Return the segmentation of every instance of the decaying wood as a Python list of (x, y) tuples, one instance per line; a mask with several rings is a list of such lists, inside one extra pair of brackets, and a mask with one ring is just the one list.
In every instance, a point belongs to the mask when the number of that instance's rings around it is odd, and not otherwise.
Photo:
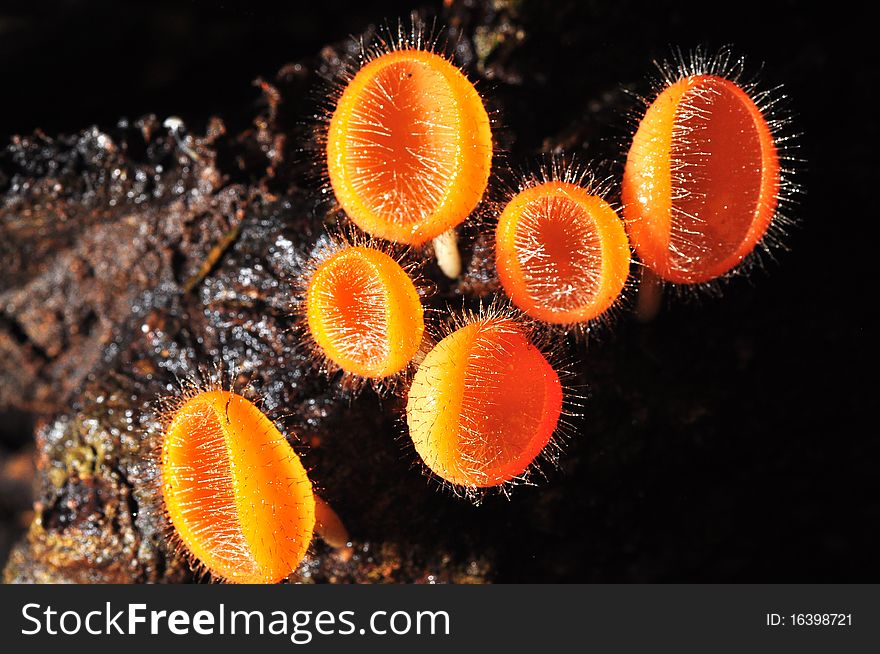
[[(337, 506), (354, 538), (352, 547), (334, 550), (318, 542), (293, 578), (300, 580), (361, 581), (482, 581), (491, 577), (491, 554), (449, 530), (469, 508), (446, 497), (425, 499), (426, 481), (399, 445), (399, 400), (366, 393), (354, 399), (318, 373), (299, 341), (290, 307), (295, 283), (308, 252), (339, 217), (323, 198), (313, 156), (314, 126), (303, 124), (315, 93), (359, 47), (353, 41), (325, 49), (317, 59), (284, 67), (275, 79), (258, 81), (266, 102), (249, 130), (233, 135), (215, 118), (204, 135), (190, 134), (182, 122), (149, 116), (105, 130), (90, 128), (76, 135), (53, 137), (41, 133), (15, 138), (0, 156), (0, 262), (0, 408), (37, 414), (37, 494), (32, 525), (6, 565), (6, 581), (148, 582), (192, 579), (187, 560), (170, 537), (157, 494), (154, 453), (161, 431), (161, 398), (179, 393), (183, 383), (219, 377), (262, 402), (268, 414), (280, 421), (312, 471), (321, 493)], [(445, 18), (463, 49), (475, 51), (474, 33), (509, 30), (513, 10), (452, 7)], [(486, 54), (470, 67), (486, 71)]]

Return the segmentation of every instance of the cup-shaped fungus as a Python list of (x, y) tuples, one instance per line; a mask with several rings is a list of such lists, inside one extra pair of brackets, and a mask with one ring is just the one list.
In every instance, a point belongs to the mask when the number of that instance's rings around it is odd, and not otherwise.
[(489, 116), (475, 87), (455, 65), (442, 56), (403, 42), (398, 48), (373, 56), (343, 88), (332, 113), (326, 137), (326, 151), (329, 180), (339, 203), (354, 223), (371, 235), (399, 243), (419, 246), (447, 232), (463, 221), (479, 203), (488, 183), (493, 149)]
[(431, 471), (447, 482), (469, 489), (497, 486), (521, 477), (551, 440), (562, 412), (563, 393), (559, 375), (514, 319), (502, 316), (474, 318), (444, 338), (428, 353), (415, 374), (408, 394), (406, 416), (410, 436), (419, 455)]
[(623, 224), (612, 207), (602, 197), (575, 183), (549, 180), (525, 189), (514, 196), (502, 212), (496, 230), (495, 248), (497, 272), (504, 289), (515, 305), (531, 317), (550, 323), (564, 325), (583, 324), (601, 315), (611, 307), (620, 295), (629, 274), (630, 250)]
[(309, 334), (329, 362), (349, 374), (365, 378), (380, 379), (392, 376), (404, 370), (419, 350), (424, 331), (424, 313), (419, 294), (410, 276), (393, 257), (375, 248), (366, 246), (346, 246), (333, 253), (316, 268), (308, 282), (305, 294), (305, 308)]
[(251, 402), (235, 393), (219, 390), (198, 392), (175, 411), (165, 433), (161, 454), (161, 485), (165, 508), (175, 532), (191, 554), (217, 578), (240, 583), (263, 583), (280, 581), (291, 573), (301, 562), (310, 544), (315, 523), (315, 501), (311, 482), (296, 453), (271, 421)]
[(736, 82), (716, 74), (689, 74), (667, 85), (649, 106), (636, 131), (627, 159), (622, 188), (625, 221), (634, 248), (645, 265), (662, 279), (673, 283), (694, 284), (710, 281), (732, 270), (751, 252), (766, 233), (776, 212), (780, 187), (780, 163), (770, 123), (751, 96)]

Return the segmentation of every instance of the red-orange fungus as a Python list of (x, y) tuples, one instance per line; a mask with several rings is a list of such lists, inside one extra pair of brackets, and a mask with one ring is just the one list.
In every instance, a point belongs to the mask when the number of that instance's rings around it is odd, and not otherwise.
[(621, 293), (629, 273), (630, 250), (623, 224), (611, 206), (602, 198), (575, 184), (561, 181), (548, 181), (526, 189), (514, 196), (501, 214), (496, 230), (496, 266), (501, 283), (514, 304), (530, 316), (549, 323), (560, 324), (584, 323), (599, 316), (609, 309)]
[(213, 390), (202, 392), (185, 402), (174, 414), (166, 431), (161, 454), (161, 486), (166, 510), (177, 535), (190, 552), (216, 577), (239, 583), (264, 583), (281, 581), (297, 567), (307, 551), (315, 524), (315, 502), (311, 483), (297, 455), (272, 422), (250, 401), (232, 392)]
[(626, 163), (622, 191), (627, 231), (640, 258), (656, 275), (670, 282), (691, 284), (709, 281), (730, 271), (748, 255), (765, 234), (776, 212), (780, 185), (780, 161), (769, 123), (751, 97), (735, 82), (711, 73), (685, 76), (662, 91), (647, 110), (634, 137)]
[(401, 372), (410, 362), (420, 347), (424, 330), (423, 308), (416, 287), (407, 272), (391, 256), (371, 247), (349, 246), (332, 255), (317, 268), (309, 281), (305, 301), (308, 326), (311, 336), (329, 360), (346, 372), (366, 378), (381, 379)]
[(421, 245), (461, 223), (477, 205), (486, 189), (492, 158), (492, 137), (488, 115), (474, 85), (450, 62), (440, 55), (412, 47), (384, 53), (368, 62), (345, 87), (332, 114), (327, 135), (327, 162), (330, 181), (338, 202), (356, 225), (373, 236), (411, 245)]
[(472, 488), (496, 486), (521, 476), (551, 440), (561, 414), (563, 397), (559, 375), (513, 319), (502, 317), (478, 318), (442, 339), (428, 354), (417, 370), (408, 394), (406, 414), (410, 436), (420, 457), (433, 472), (451, 484)]

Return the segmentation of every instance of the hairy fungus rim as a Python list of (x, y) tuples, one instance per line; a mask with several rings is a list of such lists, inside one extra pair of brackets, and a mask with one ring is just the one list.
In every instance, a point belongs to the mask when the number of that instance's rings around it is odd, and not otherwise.
[[(369, 234), (395, 242), (411, 245), (422, 245), (461, 223), (479, 203), (488, 184), (493, 152), (492, 132), (489, 117), (479, 93), (465, 75), (445, 57), (430, 51), (411, 47), (403, 47), (379, 55), (365, 64), (345, 86), (330, 119), (326, 139), (327, 170), (334, 193), (351, 220)], [(456, 174), (445, 183), (445, 198), (427, 219), (409, 226), (401, 225), (376, 214), (365, 205), (352, 185), (345, 162), (348, 152), (346, 137), (357, 101), (379, 72), (400, 62), (413, 62), (428, 67), (433, 73), (442, 77), (457, 101), (456, 133), (457, 155), (455, 165)]]

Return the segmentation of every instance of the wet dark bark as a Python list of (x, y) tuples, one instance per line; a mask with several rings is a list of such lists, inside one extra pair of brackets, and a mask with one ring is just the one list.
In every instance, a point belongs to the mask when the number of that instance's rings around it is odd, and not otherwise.
[[(0, 289), (0, 408), (41, 415), (37, 429), (37, 492), (32, 525), (6, 566), (7, 581), (182, 581), (191, 575), (161, 513), (153, 454), (161, 434), (161, 398), (179, 394), (182, 383), (220, 379), (262, 403), (269, 415), (278, 418), (312, 470), (321, 493), (337, 506), (354, 538), (354, 549), (334, 552), (318, 542), (295, 578), (326, 581), (481, 581), (490, 576), (490, 554), (471, 540), (446, 537), (462, 507), (447, 497), (425, 497), (426, 480), (398, 444), (400, 399), (391, 395), (379, 401), (371, 390), (355, 396), (320, 375), (299, 339), (291, 304), (301, 266), (328, 225), (331, 230), (340, 217), (321, 192), (315, 124), (302, 123), (314, 104), (313, 96), (357, 50), (353, 41), (325, 48), (316, 59), (284, 67), (273, 80), (257, 80), (265, 99), (251, 129), (228, 135), (221, 119), (213, 119), (205, 135), (193, 135), (150, 116), (103, 131), (93, 127), (73, 136), (51, 137), (41, 133), (15, 138), (0, 157), (2, 256), (5, 274)], [(504, 39), (513, 17), (509, 10), (453, 8), (446, 15), (464, 62), (477, 72), (474, 37)], [(450, 299), (457, 291), (449, 285), (439, 295)]]

